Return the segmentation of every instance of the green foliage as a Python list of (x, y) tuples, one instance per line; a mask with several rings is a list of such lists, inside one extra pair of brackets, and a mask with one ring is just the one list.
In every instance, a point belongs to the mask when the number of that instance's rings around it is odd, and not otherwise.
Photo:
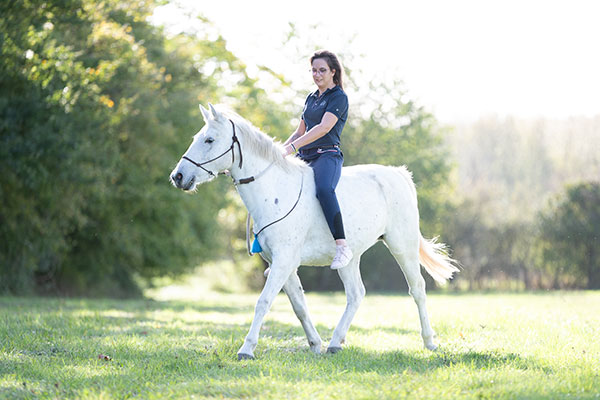
[[(266, 66), (260, 66), (261, 76), (269, 75), (275, 84), (268, 97), (259, 80), (248, 76), (245, 65), (226, 49), (224, 40), (180, 35), (170, 37), (147, 21), (156, 4), (140, 0), (95, 2), (90, 0), (51, 1), (41, 4), (28, 0), (2, 2), (0, 81), (0, 184), (0, 292), (23, 293), (35, 290), (65, 294), (110, 295), (132, 295), (138, 293), (138, 281), (166, 274), (175, 275), (209, 259), (228, 258), (237, 264), (252, 288), (260, 285), (263, 265), (258, 257), (248, 260), (245, 254), (244, 211), (225, 178), (200, 188), (196, 196), (186, 196), (168, 185), (168, 174), (182, 153), (189, 139), (202, 125), (196, 103), (226, 102), (266, 133), (284, 140), (292, 130), (290, 121), (302, 112), (291, 105), (307, 93), (292, 93), (291, 85)], [(438, 127), (433, 116), (407, 99), (401, 84), (371, 84), (371, 93), (386, 93), (387, 104), (376, 104), (367, 118), (362, 113), (363, 99), (352, 99), (352, 116), (344, 134), (344, 150), (348, 165), (359, 163), (406, 164), (414, 173), (419, 189), (420, 208), (425, 234), (438, 232), (438, 220), (448, 200), (444, 197), (451, 167), (442, 139), (444, 131)], [(390, 259), (374, 253), (374, 263), (390, 269)], [(375, 281), (379, 282), (380, 270), (371, 269)], [(198, 32), (209, 22), (198, 19)]]
[(464, 267), (458, 275), (455, 287), (472, 290), (496, 289), (507, 290), (520, 290), (542, 287), (541, 278), (534, 269), (529, 267), (532, 263), (532, 253), (531, 246), (534, 239), (534, 229), (530, 224), (522, 222), (515, 222), (492, 225), (486, 224), (482, 219), (482, 209), (486, 206), (470, 201), (465, 201), (451, 213), (447, 216), (446, 222), (448, 226), (445, 230), (454, 255)]
[[(343, 146), (346, 165), (375, 163), (386, 165), (406, 165), (413, 174), (413, 178), (417, 186), (422, 231), (428, 235), (439, 234), (441, 228), (437, 220), (448, 206), (450, 199), (445, 195), (451, 189), (450, 176), (453, 166), (450, 150), (444, 140), (447, 131), (438, 124), (434, 116), (408, 98), (401, 82), (370, 83), (369, 90), (373, 99), (358, 99), (352, 104), (353, 114), (350, 122), (344, 130)], [(364, 108), (373, 108), (366, 117), (362, 117), (360, 111)], [(374, 100), (380, 95), (380, 101)]]
[[(233, 55), (205, 18), (197, 18), (194, 35), (169, 35), (147, 21), (156, 6), (164, 1), (8, 0), (0, 2), (0, 247), (0, 292), (21, 293), (36, 291), (51, 293), (124, 296), (139, 293), (139, 283), (155, 276), (179, 274), (203, 262), (225, 259), (233, 263), (250, 288), (261, 287), (263, 263), (259, 257), (247, 258), (244, 227), (245, 211), (226, 178), (200, 187), (196, 196), (185, 195), (169, 186), (168, 175), (195, 132), (203, 125), (196, 103), (226, 103), (265, 132), (283, 140), (294, 130), (290, 122), (299, 117), (307, 88), (294, 85), (268, 66), (259, 66), (257, 77), (250, 77), (243, 62)], [(598, 211), (583, 200), (587, 195), (569, 192), (564, 204), (556, 200), (539, 218), (540, 237), (533, 244), (538, 226), (535, 215), (550, 193), (556, 193), (566, 182), (597, 181), (599, 117), (527, 123), (513, 119), (487, 118), (467, 127), (458, 126), (452, 155), (448, 130), (437, 123), (435, 117), (410, 99), (402, 81), (380, 77), (371, 81), (357, 68), (359, 55), (340, 53), (345, 66), (345, 86), (350, 97), (350, 116), (342, 138), (346, 164), (373, 163), (407, 166), (413, 172), (418, 191), (422, 233), (426, 236), (440, 235), (465, 267), (456, 286), (478, 288), (598, 287), (597, 232), (575, 216)], [(395, 261), (383, 246), (377, 246), (363, 256), (363, 278), (368, 289), (406, 289), (405, 283)], [(299, 70), (308, 68), (308, 57), (325, 36), (318, 26), (292, 26), (280, 54)], [(328, 269), (301, 269), (307, 289), (340, 289), (338, 277)]]
[(68, 293), (131, 295), (137, 292), (136, 277), (145, 278), (162, 274), (176, 274), (204, 259), (214, 257), (222, 246), (215, 219), (226, 187), (223, 183), (200, 189), (198, 195), (204, 201), (184, 196), (169, 185), (167, 176), (192, 136), (203, 124), (197, 108), (197, 102), (218, 97), (216, 82), (198, 71), (198, 56), (235, 64), (235, 58), (225, 50), (223, 41), (211, 42), (180, 36), (168, 41), (160, 29), (145, 22), (153, 6), (145, 1), (103, 1), (74, 0), (48, 2), (12, 1), (2, 2), (0, 82), (0, 171), (1, 175), (0, 198), (0, 291), (23, 292), (37, 288)]
[[(538, 238), (542, 216), (550, 217), (553, 211), (540, 212), (549, 199), (564, 189), (567, 184), (577, 182), (598, 182), (600, 156), (596, 150), (600, 141), (600, 117), (574, 117), (567, 120), (523, 120), (511, 117), (502, 118), (490, 116), (473, 123), (457, 126), (449, 137), (458, 168), (452, 178), (456, 181), (455, 204), (443, 218), (444, 224), (443, 237), (454, 251), (454, 255), (465, 267), (458, 276), (455, 287), (475, 289), (531, 289), (585, 286), (585, 279), (576, 273), (586, 262), (579, 257), (572, 259), (568, 268), (559, 269), (554, 264), (557, 260), (547, 251), (543, 252)], [(556, 230), (562, 222), (555, 220)]]
[[(372, 98), (350, 98), (351, 111), (342, 136), (342, 145), (344, 156), (344, 165), (366, 164), (373, 163), (388, 165), (406, 165), (413, 175), (418, 195), (421, 230), (425, 236), (435, 236), (444, 232), (445, 217), (452, 200), (448, 195), (452, 187), (450, 177), (453, 167), (452, 158), (448, 147), (444, 140), (447, 131), (438, 124), (434, 116), (408, 98), (401, 82), (383, 83), (370, 82), (369, 88)], [(367, 251), (361, 259), (361, 270), (364, 283), (367, 289), (388, 290), (407, 290), (407, 284), (399, 267), (387, 248), (380, 244)], [(336, 290), (343, 289), (336, 274), (328, 269), (301, 269), (300, 276), (307, 289), (320, 290)], [(435, 286), (434, 282), (427, 274), (426, 278), (429, 286)], [(369, 109), (368, 115), (364, 118), (361, 114), (361, 109)]]
[(489, 117), (480, 120), (468, 126), (457, 126), (452, 137), (455, 156), (459, 161), (457, 190), (462, 195), (460, 201), (465, 200), (477, 203), (482, 222), (490, 226), (499, 224), (532, 222), (543, 203), (546, 195), (560, 187), (557, 177), (564, 172), (564, 168), (552, 160), (551, 148), (559, 135), (551, 130), (555, 126), (541, 121), (535, 123), (525, 122), (509, 117), (501, 119)]
[(449, 217), (450, 227), (448, 237), (457, 257), (465, 267), (459, 277), (458, 287), (473, 289), (497, 288), (519, 290), (541, 288), (599, 288), (600, 266), (597, 255), (600, 215), (600, 183), (588, 182), (566, 187), (565, 192), (554, 197), (532, 222), (528, 216), (520, 221), (504, 221), (490, 224), (486, 217), (489, 203), (466, 200)]
[(600, 184), (596, 182), (588, 182), (567, 187), (565, 193), (554, 198), (548, 206), (542, 213), (540, 217), (537, 245), (540, 256), (539, 262), (541, 267), (545, 269), (554, 276), (554, 286), (558, 286), (562, 283), (571, 287), (586, 287), (590, 289), (600, 289)]
[[(423, 350), (415, 302), (408, 296), (366, 296), (348, 333), (344, 350), (334, 355), (315, 355), (310, 352), (302, 329), (283, 293), (277, 298), (262, 329), (255, 360), (237, 362), (236, 352), (244, 339), (257, 295), (226, 295), (201, 291), (194, 285), (174, 286), (154, 294), (154, 300), (93, 300), (18, 298), (0, 298), (0, 398), (79, 399), (172, 398), (343, 399), (446, 399), (597, 398), (600, 393), (597, 383), (600, 370), (600, 342), (592, 339), (600, 336), (600, 292), (566, 292), (518, 295), (429, 295), (428, 302), (431, 320), (441, 346), (437, 352)], [(307, 298), (312, 318), (325, 343), (329, 340), (338, 317), (344, 310), (346, 296), (308, 294)], [(181, 293), (188, 293), (193, 297), (181, 297)]]

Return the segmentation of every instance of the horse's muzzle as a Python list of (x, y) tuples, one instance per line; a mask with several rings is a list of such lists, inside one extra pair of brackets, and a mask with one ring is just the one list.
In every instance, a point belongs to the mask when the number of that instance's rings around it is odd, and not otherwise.
[(170, 179), (174, 186), (178, 187), (176, 188), (181, 188), (181, 184), (183, 179), (183, 175), (179, 172), (175, 173), (173, 173), (170, 177)]
[(171, 181), (176, 188), (182, 189), (186, 191), (190, 190), (193, 186), (194, 184), (195, 178), (193, 175), (189, 181), (190, 182), (184, 182), (183, 175), (182, 173), (178, 172), (171, 174)]

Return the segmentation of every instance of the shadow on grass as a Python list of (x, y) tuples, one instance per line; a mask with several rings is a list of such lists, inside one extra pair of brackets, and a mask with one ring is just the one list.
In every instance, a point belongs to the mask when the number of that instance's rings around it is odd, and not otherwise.
[(524, 370), (538, 367), (535, 362), (512, 353), (503, 354), (492, 352), (442, 350), (436, 352), (395, 350), (380, 352), (373, 352), (354, 347), (349, 347), (340, 354), (338, 361), (347, 367), (352, 367), (359, 362), (367, 365), (361, 370), (368, 371), (375, 371), (380, 374), (396, 374), (399, 369), (409, 369), (414, 372), (425, 373), (439, 368), (463, 366), (471, 370), (476, 369), (480, 370), (503, 367), (510, 367), (514, 369)]
[(188, 310), (200, 312), (212, 312), (243, 313), (253, 310), (253, 305), (239, 305), (225, 306), (215, 301), (213, 305), (211, 301), (180, 301), (176, 300), (168, 301), (162, 301), (150, 299), (134, 300), (96, 299), (76, 299), (54, 298), (38, 298), (0, 297), (0, 308), (4, 308), (8, 310), (27, 310), (35, 307), (35, 311), (89, 311), (93, 312), (106, 311), (113, 309), (128, 312), (140, 312), (169, 311), (180, 312)]
[[(396, 376), (407, 371), (424, 376), (443, 368), (463, 368), (470, 371), (503, 368), (520, 370), (537, 369), (551, 375), (553, 370), (539, 365), (536, 360), (509, 353), (470, 351), (448, 348), (435, 352), (420, 350), (405, 350), (371, 351), (351, 346), (336, 354), (315, 355), (309, 351), (300, 323), (288, 324), (266, 318), (254, 360), (238, 362), (236, 354), (248, 329), (253, 307), (244, 304), (223, 306), (217, 304), (176, 301), (51, 300), (47, 301), (24, 299), (0, 299), (0, 315), (7, 324), (7, 337), (0, 340), (0, 349), (9, 356), (0, 365), (0, 375), (14, 375), (13, 386), (0, 387), (0, 397), (30, 398), (32, 392), (50, 397), (76, 397), (85, 389), (100, 392), (106, 387), (116, 388), (113, 397), (142, 396), (182, 385), (198, 394), (215, 395), (225, 390), (233, 397), (251, 397), (259, 395), (264, 388), (265, 371), (275, 371), (274, 380), (289, 385), (314, 382), (329, 383), (333, 377), (349, 373), (365, 376)], [(248, 322), (216, 322), (204, 320), (182, 320), (177, 314), (187, 310), (198, 312), (218, 312), (231, 315), (248, 314)], [(365, 334), (378, 330), (400, 335), (418, 335), (418, 332), (386, 327), (369, 329), (353, 326), (350, 331)], [(317, 327), (324, 340), (332, 334), (331, 328)], [(98, 353), (111, 354), (112, 360), (108, 361), (98, 358)], [(81, 313), (93, 311), (93, 318), (80, 318)], [(171, 320), (165, 320), (162, 312), (174, 313)], [(33, 339), (20, 340), (22, 335)], [(149, 386), (138, 382), (153, 382)]]
[[(366, 350), (351, 346), (336, 354), (315, 355), (308, 350), (306, 345), (299, 345), (297, 337), (278, 339), (267, 335), (259, 346), (256, 360), (236, 361), (236, 351), (241, 342), (222, 339), (203, 346), (179, 344), (170, 346), (157, 346), (147, 349), (134, 349), (122, 357), (116, 356), (112, 361), (92, 360), (65, 353), (56, 354), (54, 362), (45, 356), (41, 362), (60, 366), (61, 372), (27, 360), (10, 360), (1, 368), (15, 373), (18, 384), (12, 388), (0, 389), (0, 395), (17, 398), (31, 396), (30, 391), (50, 397), (75, 398), (83, 391), (100, 392), (110, 387), (112, 397), (126, 397), (130, 394), (143, 397), (148, 394), (155, 396), (163, 391), (176, 394), (178, 385), (183, 392), (209, 396), (225, 393), (229, 396), (242, 398), (260, 396), (266, 388), (275, 385), (303, 387), (310, 384), (327, 385), (339, 379), (365, 381), (374, 385), (381, 379), (409, 379), (403, 375), (422, 376), (426, 379), (440, 369), (462, 370), (471, 375), (492, 369), (543, 370), (545, 375), (552, 374), (552, 370), (540, 367), (536, 362), (512, 353), (503, 354), (491, 352), (456, 352), (449, 350), (433, 353), (420, 350), (414, 351), (397, 350), (380, 352)], [(212, 326), (215, 335), (221, 338), (232, 331), (228, 326)], [(271, 327), (283, 331), (290, 328), (284, 324), (275, 324)], [(83, 371), (91, 369), (96, 370), (92, 376), (72, 371)], [(144, 385), (139, 382), (153, 382)]]

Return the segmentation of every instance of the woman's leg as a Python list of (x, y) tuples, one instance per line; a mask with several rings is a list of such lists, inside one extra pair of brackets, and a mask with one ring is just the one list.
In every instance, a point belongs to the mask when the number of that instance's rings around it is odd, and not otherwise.
[(324, 153), (314, 160), (310, 164), (314, 171), (315, 182), (316, 186), (316, 195), (321, 205), (328, 225), (334, 239), (345, 239), (345, 236), (342, 217), (338, 201), (335, 193), (335, 189), (340, 179), (343, 160), (342, 156), (338, 153)]
[(331, 233), (337, 244), (335, 257), (331, 265), (331, 269), (338, 269), (347, 265), (353, 257), (351, 250), (346, 244), (342, 217), (337, 197), (335, 193), (335, 189), (340, 178), (343, 159), (341, 153), (324, 153), (310, 164), (314, 171), (316, 187), (316, 194), (322, 208)]

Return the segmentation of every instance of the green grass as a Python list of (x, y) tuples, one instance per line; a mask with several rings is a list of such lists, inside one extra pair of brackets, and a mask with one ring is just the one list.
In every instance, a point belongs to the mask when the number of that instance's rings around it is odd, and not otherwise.
[[(311, 399), (450, 398), (600, 398), (600, 292), (565, 292), (530, 294), (429, 294), (430, 316), (441, 347), (436, 353), (423, 350), (416, 308), (409, 296), (368, 294), (349, 332), (344, 352), (333, 355), (315, 355), (309, 352), (304, 334), (284, 295), (279, 296), (266, 320), (256, 352), (257, 360), (237, 362), (236, 353), (249, 327), (257, 295), (218, 294), (188, 287), (172, 287), (151, 293), (152, 299), (131, 301), (27, 298), (0, 298), (0, 398), (101, 398), (105, 399), (220, 398)], [(313, 319), (326, 345), (343, 310), (345, 300), (342, 294), (307, 294)], [(111, 360), (100, 359), (98, 355), (109, 355)]]

